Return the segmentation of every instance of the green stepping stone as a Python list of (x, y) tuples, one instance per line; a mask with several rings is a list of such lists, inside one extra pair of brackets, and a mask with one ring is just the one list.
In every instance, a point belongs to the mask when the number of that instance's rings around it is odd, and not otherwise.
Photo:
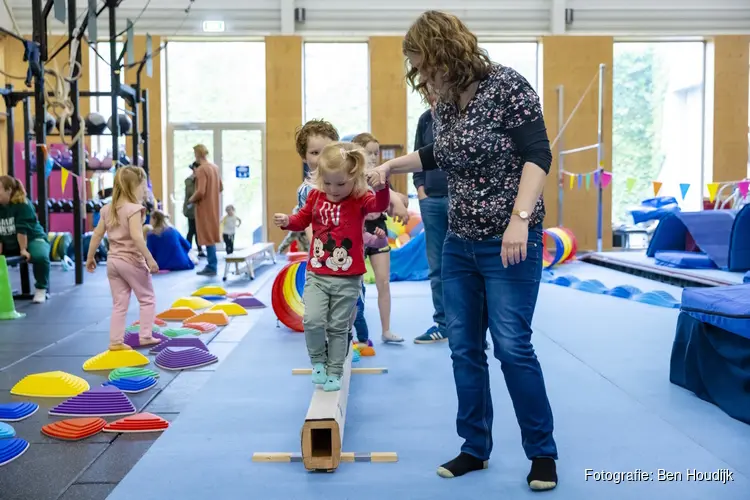
[(194, 335), (198, 336), (202, 333), (200, 331), (192, 328), (181, 327), (179, 328), (169, 328), (162, 331), (161, 333), (167, 337), (174, 338), (189, 335)]
[[(140, 325), (131, 325), (127, 327), (126, 326), (125, 332), (128, 333), (139, 333), (140, 331)], [(153, 332), (157, 333), (161, 333), (161, 329), (157, 325), (153, 325), (152, 330)]]
[(122, 378), (137, 377), (151, 377), (158, 378), (160, 373), (146, 368), (134, 367), (126, 367), (124, 368), (118, 368), (111, 371), (108, 378), (111, 381), (117, 380)]

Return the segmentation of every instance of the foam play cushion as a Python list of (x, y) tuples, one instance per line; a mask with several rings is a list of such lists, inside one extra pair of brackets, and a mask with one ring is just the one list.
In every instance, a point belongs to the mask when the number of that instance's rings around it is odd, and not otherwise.
[(84, 371), (93, 371), (110, 370), (125, 367), (136, 367), (149, 364), (149, 360), (144, 355), (137, 351), (133, 350), (124, 350), (122, 351), (106, 351), (95, 356), (87, 360), (83, 365)]
[(163, 334), (169, 338), (174, 338), (189, 335), (200, 335), (202, 331), (195, 329), (182, 326), (178, 328), (171, 328), (164, 330)]
[(245, 308), (238, 304), (234, 303), (221, 303), (213, 306), (206, 312), (218, 311), (222, 311), (226, 313), (228, 317), (235, 316), (247, 315), (248, 313)]
[(15, 429), (10, 425), (4, 422), (0, 422), (0, 439), (6, 439), (15, 437), (16, 433)]
[(13, 422), (24, 420), (38, 411), (40, 405), (30, 402), (12, 402), (10, 403), (6, 403), (0, 404), (0, 421)]
[(19, 381), (10, 391), (13, 395), (32, 397), (45, 397), (62, 398), (75, 396), (84, 392), (90, 389), (89, 383), (82, 378), (62, 371), (53, 371), (28, 375)]
[(51, 423), (46, 425), (41, 428), (41, 432), (50, 437), (62, 440), (72, 441), (76, 441), (88, 438), (98, 433), (104, 428), (107, 423), (102, 417), (82, 417), (63, 420)]
[(196, 313), (194, 310), (188, 307), (173, 307), (158, 314), (157, 317), (158, 317), (166, 321), (182, 321), (186, 319), (195, 315)]
[(254, 297), (239, 297), (235, 299), (234, 298), (233, 302), (246, 309), (264, 308), (267, 306), (261, 302), (261, 301)]
[(127, 367), (123, 368), (119, 368), (111, 371), (108, 378), (111, 381), (116, 380), (122, 378), (126, 378), (141, 377), (139, 376), (158, 378), (159, 376), (159, 372), (144, 368)]
[(143, 432), (159, 432), (165, 430), (169, 427), (169, 422), (161, 417), (150, 413), (145, 412), (125, 417), (108, 424), (103, 428), (104, 432), (126, 433)]
[(196, 310), (205, 309), (210, 307), (214, 304), (207, 300), (200, 297), (184, 297), (176, 300), (171, 306), (172, 308), (181, 307), (187, 307)]
[(213, 324), (204, 322), (198, 322), (194, 323), (185, 323), (183, 326), (187, 328), (191, 328), (199, 331), (202, 333), (207, 333), (216, 330), (217, 326)]
[(155, 362), (157, 366), (167, 370), (181, 370), (201, 367), (217, 362), (218, 358), (209, 352), (193, 347), (167, 347), (157, 355)]
[(191, 294), (193, 296), (199, 297), (206, 296), (227, 296), (227, 291), (222, 287), (213, 285), (209, 285), (200, 288)]
[(184, 323), (203, 322), (207, 322), (219, 326), (225, 326), (229, 324), (229, 318), (227, 314), (223, 311), (205, 311), (194, 316), (184, 321)]
[(195, 347), (203, 350), (208, 351), (207, 347), (200, 338), (193, 336), (184, 336), (171, 339), (156, 346), (149, 351), (149, 354), (157, 354), (168, 347)]
[(133, 404), (125, 394), (115, 387), (109, 386), (103, 386), (92, 389), (65, 401), (49, 411), (49, 415), (66, 416), (87, 416), (91, 417), (96, 416), (117, 416), (134, 414), (136, 410)]
[(145, 376), (139, 376), (135, 377), (124, 377), (102, 383), (103, 386), (113, 386), (125, 393), (139, 393), (149, 389), (157, 384), (157, 380), (155, 377)]
[(0, 466), (4, 465), (16, 459), (25, 453), (29, 447), (29, 443), (22, 439), (14, 438), (10, 439), (0, 440)]

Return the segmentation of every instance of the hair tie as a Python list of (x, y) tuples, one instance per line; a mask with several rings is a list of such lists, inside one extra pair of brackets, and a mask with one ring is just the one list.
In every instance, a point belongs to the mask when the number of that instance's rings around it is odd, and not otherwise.
[(347, 151), (343, 148), (341, 148), (340, 151), (342, 158), (342, 159), (346, 160), (347, 158)]

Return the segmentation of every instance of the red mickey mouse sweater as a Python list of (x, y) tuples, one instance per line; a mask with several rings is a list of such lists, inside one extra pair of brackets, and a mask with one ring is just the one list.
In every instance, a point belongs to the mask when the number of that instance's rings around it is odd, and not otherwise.
[(387, 185), (375, 194), (370, 191), (360, 198), (348, 197), (339, 202), (330, 202), (322, 191), (314, 189), (309, 193), (305, 205), (297, 213), (289, 217), (289, 224), (282, 229), (293, 231), (302, 231), (312, 223), (313, 237), (310, 247), (310, 256), (307, 269), (318, 274), (345, 276), (365, 275), (366, 271), (364, 256), (363, 232), (365, 217), (368, 213), (385, 212), (388, 208), (390, 200), (389, 188)]

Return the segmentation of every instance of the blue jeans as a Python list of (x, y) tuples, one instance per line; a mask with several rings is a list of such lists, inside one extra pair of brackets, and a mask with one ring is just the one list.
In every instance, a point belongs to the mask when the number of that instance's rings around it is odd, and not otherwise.
[(557, 450), (553, 435), (553, 416), (546, 392), (542, 371), (531, 343), (531, 324), (537, 299), (542, 269), (542, 229), (540, 225), (529, 229), (527, 258), (523, 262), (504, 268), (500, 257), (501, 239), (478, 241), (465, 240), (449, 233), (443, 248), (443, 288), (446, 299), (446, 316), (454, 375), (458, 399), (457, 432), (465, 441), (461, 450), (482, 460), (489, 459), (493, 445), (492, 437), (493, 409), (490, 390), (488, 365), (483, 343), (488, 320), (495, 356), (501, 363), (501, 367), (521, 431), (523, 448), (528, 458), (541, 457), (557, 458)]
[(207, 256), (207, 262), (206, 269), (216, 272), (218, 268), (218, 263), (216, 249), (216, 245), (208, 245), (205, 247)]
[(361, 290), (361, 294), (357, 302), (357, 314), (354, 323), (354, 327), (356, 331), (357, 338), (359, 342), (366, 342), (369, 338), (369, 331), (367, 323), (364, 316), (365, 287), (363, 282)]
[(442, 334), (447, 337), (445, 314), (443, 303), (443, 285), (441, 280), (443, 247), (448, 228), (448, 207), (449, 201), (448, 197), (438, 197), (432, 198), (428, 197), (419, 201), (422, 221), (424, 225), (427, 257), (429, 268), (429, 276), (432, 293), (432, 298), (434, 310), (433, 319)]

